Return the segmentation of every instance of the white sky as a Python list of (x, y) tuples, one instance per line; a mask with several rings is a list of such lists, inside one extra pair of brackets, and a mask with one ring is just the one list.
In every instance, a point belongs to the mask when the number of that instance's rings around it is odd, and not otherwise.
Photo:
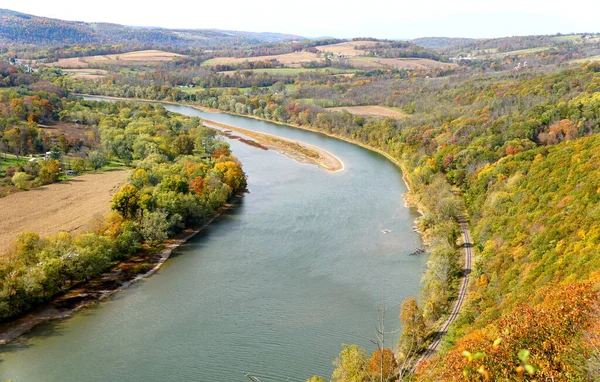
[(468, 37), (499, 37), (517, 35), (581, 32), (600, 32), (600, 0), (577, 0), (572, 3), (555, 0), (348, 0), (341, 1), (315, 0), (286, 1), (282, 0), (229, 0), (153, 1), (103, 0), (99, 1), (83, 0), (27, 0), (15, 1), (0, 0), (0, 7), (40, 16), (81, 21), (102, 21), (128, 25), (147, 26), (157, 26), (169, 28), (212, 28), (244, 31), (289, 33), (309, 37), (331, 36), (345, 37), (410, 38), (429, 36)]

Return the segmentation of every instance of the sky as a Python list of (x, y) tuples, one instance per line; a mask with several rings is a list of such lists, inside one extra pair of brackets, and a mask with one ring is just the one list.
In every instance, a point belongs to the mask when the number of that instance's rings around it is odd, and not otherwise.
[(485, 38), (521, 35), (585, 32), (600, 32), (600, 0), (578, 0), (572, 3), (554, 0), (409, 0), (343, 0), (303, 0), (298, 2), (271, 0), (182, 1), (178, 0), (156, 1), (103, 0), (98, 2), (86, 0), (31, 0), (15, 1), (0, 0), (0, 7), (44, 17), (91, 22), (103, 21), (127, 25), (198, 29), (212, 28), (228, 30), (289, 33), (309, 37), (368, 37), (402, 39), (431, 36)]

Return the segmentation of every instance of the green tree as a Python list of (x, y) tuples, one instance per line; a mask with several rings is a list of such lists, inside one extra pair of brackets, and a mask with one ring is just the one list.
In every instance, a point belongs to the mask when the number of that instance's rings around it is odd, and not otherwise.
[(84, 159), (82, 158), (73, 158), (71, 162), (71, 166), (73, 170), (74, 171), (78, 174), (80, 174), (84, 172), (86, 168), (86, 164)]
[(92, 168), (96, 171), (106, 165), (106, 158), (104, 154), (100, 151), (94, 150), (96, 151), (91, 151), (88, 156), (88, 160)]
[(118, 212), (126, 219), (133, 217), (137, 211), (139, 207), (139, 199), (137, 193), (137, 189), (132, 184), (127, 184), (122, 186), (119, 192), (114, 195), (111, 207), (114, 210)]
[(144, 239), (144, 241), (152, 245), (162, 242), (168, 238), (168, 231), (171, 226), (166, 213), (161, 211), (155, 212), (145, 212), (141, 222), (140, 232)]
[(369, 381), (370, 377), (368, 358), (366, 351), (353, 343), (352, 345), (342, 344), (343, 349), (338, 357), (333, 363), (336, 368), (334, 370), (332, 376), (333, 380), (337, 382), (365, 382)]
[(31, 187), (29, 182), (30, 176), (24, 172), (16, 172), (11, 179), (13, 184), (20, 189), (27, 190)]

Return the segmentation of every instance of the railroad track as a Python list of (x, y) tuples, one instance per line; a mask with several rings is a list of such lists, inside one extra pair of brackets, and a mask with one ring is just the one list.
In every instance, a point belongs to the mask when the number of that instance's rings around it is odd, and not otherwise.
[(419, 364), (432, 356), (437, 351), (443, 337), (452, 323), (456, 320), (467, 294), (467, 289), (469, 282), (469, 277), (471, 269), (473, 254), (473, 248), (467, 220), (463, 217), (459, 218), (461, 232), (463, 236), (465, 253), (464, 277), (461, 283), (457, 300), (455, 302), (451, 313), (440, 329), (436, 334), (434, 340), (415, 363), (412, 369), (413, 373)]

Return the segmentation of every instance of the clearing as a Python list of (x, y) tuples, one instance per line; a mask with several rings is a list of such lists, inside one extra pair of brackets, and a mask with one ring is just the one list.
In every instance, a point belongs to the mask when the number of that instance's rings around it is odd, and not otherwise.
[(240, 73), (249, 71), (250, 72), (262, 74), (263, 73), (274, 75), (296, 75), (300, 73), (310, 72), (314, 72), (328, 74), (348, 74), (352, 75), (357, 71), (352, 69), (342, 69), (332, 68), (326, 67), (328, 68), (277, 68), (255, 69), (251, 69), (245, 70), (245, 69), (229, 71), (224, 71), (218, 72), (219, 74), (232, 75), (236, 73), (241, 72)]
[(276, 60), (289, 67), (293, 67), (300, 68), (302, 63), (307, 63), (313, 61), (321, 62), (325, 60), (317, 55), (317, 54), (309, 52), (296, 52), (287, 54), (263, 56), (238, 58), (230, 57), (218, 57), (205, 61), (202, 65), (206, 66), (223, 65), (231, 65), (240, 64), (246, 62), (252, 62)]
[(570, 63), (575, 64), (580, 64), (588, 62), (595, 62), (600, 61), (600, 55), (594, 55), (596, 56), (591, 56), (583, 58), (577, 59), (570, 61)]
[(105, 78), (109, 71), (98, 69), (63, 69), (63, 72), (69, 75), (74, 78), (93, 79), (98, 79)]
[(113, 65), (124, 64), (128, 65), (137, 64), (154, 64), (163, 62), (186, 56), (179, 54), (157, 50), (144, 50), (118, 54), (104, 55), (84, 57), (62, 58), (56, 62), (47, 64), (44, 64), (48, 66), (66, 68), (87, 68), (91, 65)]
[(366, 55), (369, 53), (364, 50), (359, 50), (355, 48), (358, 46), (372, 46), (377, 44), (379, 42), (371, 41), (349, 41), (340, 43), (327, 45), (318, 46), (314, 47), (321, 52), (327, 52), (339, 55), (348, 56), (355, 56)]
[(407, 115), (395, 109), (381, 106), (352, 106), (348, 107), (337, 107), (327, 108), (328, 111), (333, 111), (340, 112), (346, 110), (352, 115), (365, 116), (377, 116), (381, 117), (402, 118), (407, 116)]
[[(334, 58), (332, 61), (345, 63), (357, 69), (365, 70), (372, 69), (415, 69), (413, 70), (440, 68), (448, 68), (457, 66), (456, 64), (450, 63), (445, 63), (429, 59), (419, 58), (386, 58), (355, 56), (345, 58)], [(206, 61), (201, 65), (205, 66), (226, 65), (232, 65), (241, 64), (245, 62), (252, 62), (276, 60), (282, 64), (289, 68), (301, 68), (302, 64), (314, 61), (317, 62), (324, 62), (323, 54), (319, 54), (308, 52), (296, 52), (280, 55), (262, 56), (241, 58), (227, 57), (218, 57)], [(306, 72), (306, 69), (301, 70)]]
[(504, 52), (496, 52), (489, 54), (479, 54), (474, 58), (479, 58), (494, 57), (499, 58), (515, 55), (525, 55), (545, 51), (551, 48), (551, 46), (545, 46), (541, 47), (517, 50)]
[(20, 232), (30, 231), (38, 233), (43, 237), (56, 234), (62, 231), (71, 232), (82, 232), (94, 218), (107, 214), (110, 210), (110, 204), (112, 197), (127, 180), (130, 171), (122, 170), (115, 170), (94, 174), (88, 174), (65, 181), (36, 188), (29, 191), (12, 194), (0, 199), (0, 253), (5, 251)]

